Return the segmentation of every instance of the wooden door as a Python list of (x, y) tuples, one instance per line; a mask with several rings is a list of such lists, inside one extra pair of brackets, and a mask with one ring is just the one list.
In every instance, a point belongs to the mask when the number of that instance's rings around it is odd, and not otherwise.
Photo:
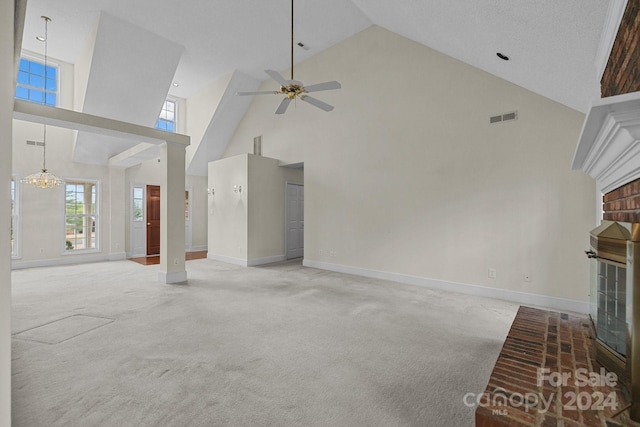
[(160, 252), (160, 186), (147, 185), (147, 198), (146, 202), (147, 206), (147, 255), (158, 255)]

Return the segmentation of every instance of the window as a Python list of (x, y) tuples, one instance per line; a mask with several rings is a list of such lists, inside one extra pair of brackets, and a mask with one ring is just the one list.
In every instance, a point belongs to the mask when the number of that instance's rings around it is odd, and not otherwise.
[(46, 70), (46, 85), (45, 82), (45, 67), (43, 63), (33, 60), (21, 58), (19, 66), (18, 78), (15, 97), (18, 99), (53, 106), (57, 106), (57, 67), (51, 65), (47, 65)]
[(14, 258), (19, 256), (18, 246), (18, 208), (19, 204), (18, 199), (18, 192), (17, 181), (12, 175), (10, 192), (11, 196), (11, 254)]
[(165, 101), (158, 120), (156, 124), (155, 128), (168, 132), (175, 132), (176, 118), (176, 105), (175, 101), (167, 99)]
[(133, 220), (136, 222), (140, 222), (144, 221), (144, 205), (143, 207), (144, 199), (144, 189), (141, 187), (134, 187), (133, 192)]
[(65, 252), (85, 250), (97, 249), (98, 231), (98, 213), (97, 202), (98, 198), (96, 182), (92, 182), (67, 180), (65, 186), (66, 190), (65, 197)]

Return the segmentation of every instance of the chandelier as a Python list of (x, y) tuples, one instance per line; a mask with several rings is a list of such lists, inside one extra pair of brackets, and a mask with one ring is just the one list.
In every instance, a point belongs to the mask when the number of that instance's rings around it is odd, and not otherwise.
[[(46, 122), (43, 125), (43, 165), (41, 171), (32, 174), (20, 180), (22, 181), (20, 182), (44, 189), (49, 188), (53, 188), (61, 185), (65, 182), (63, 180), (48, 172), (46, 166), (46, 143), (47, 127)], [(48, 24), (51, 20), (49, 17), (41, 16), (45, 24), (45, 31), (44, 38), (38, 36), (37, 39), (44, 42), (44, 78), (42, 104), (46, 106), (46, 90), (48, 81), (47, 79), (48, 57)]]

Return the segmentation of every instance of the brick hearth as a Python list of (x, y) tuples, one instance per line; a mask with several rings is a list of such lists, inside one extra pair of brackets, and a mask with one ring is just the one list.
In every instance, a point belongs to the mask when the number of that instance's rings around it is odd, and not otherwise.
[[(628, 419), (627, 411), (621, 411), (628, 405), (628, 398), (619, 386), (580, 384), (581, 379), (589, 378), (591, 372), (601, 373), (601, 366), (595, 359), (595, 349), (592, 339), (592, 330), (589, 318), (525, 307), (520, 307), (500, 354), (476, 412), (476, 427), (523, 426), (562, 426), (569, 427), (592, 426), (640, 426)], [(590, 404), (596, 404), (600, 392), (606, 399), (612, 392), (617, 399), (617, 409), (610, 408), (611, 400), (601, 402), (604, 408), (592, 410)], [(548, 368), (549, 379), (538, 381), (539, 369)], [(570, 375), (565, 384), (560, 381), (554, 382), (561, 374)], [(546, 412), (541, 398), (551, 402)], [(581, 401), (572, 401), (572, 396), (578, 397)]]

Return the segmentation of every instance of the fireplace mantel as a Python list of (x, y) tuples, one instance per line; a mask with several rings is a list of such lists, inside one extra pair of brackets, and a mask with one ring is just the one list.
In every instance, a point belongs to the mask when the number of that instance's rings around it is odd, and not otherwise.
[(632, 93), (604, 98), (594, 102), (586, 117), (574, 156), (572, 170), (581, 170), (594, 178), (600, 191), (606, 193), (640, 177), (640, 91)]

